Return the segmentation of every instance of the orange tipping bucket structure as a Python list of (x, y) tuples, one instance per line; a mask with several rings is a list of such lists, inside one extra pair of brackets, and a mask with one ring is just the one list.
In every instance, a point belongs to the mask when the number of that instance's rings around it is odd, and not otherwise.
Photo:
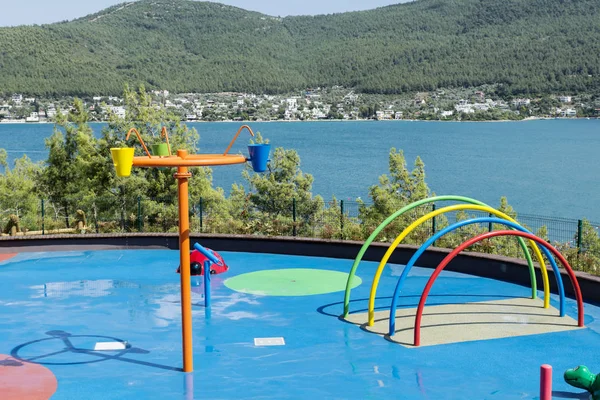
[[(111, 148), (111, 152), (118, 177), (130, 176), (132, 167), (155, 167), (159, 168), (174, 167), (178, 169), (174, 176), (178, 182), (179, 230), (179, 243), (181, 272), (180, 276), (181, 294), (182, 322), (183, 372), (193, 372), (192, 329), (190, 263), (188, 184), (191, 175), (187, 167), (215, 166), (247, 163), (248, 159), (242, 155), (229, 155), (229, 151), (243, 129), (247, 129), (253, 137), (254, 133), (248, 125), (242, 125), (223, 154), (190, 154), (185, 150), (177, 150), (176, 155), (172, 155), (167, 132), (164, 126), (160, 135), (166, 137), (168, 149), (168, 155), (152, 155), (143, 141), (138, 131), (134, 128), (130, 129), (126, 137), (128, 140), (131, 133), (135, 133), (147, 156), (134, 157), (134, 148)], [(263, 172), (266, 168), (266, 164), (268, 157), (268, 151), (263, 150), (259, 157), (253, 156), (253, 166), (257, 172)]]

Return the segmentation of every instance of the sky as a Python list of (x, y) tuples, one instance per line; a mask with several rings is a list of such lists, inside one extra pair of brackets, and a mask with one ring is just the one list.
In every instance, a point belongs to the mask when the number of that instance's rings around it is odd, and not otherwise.
[[(75, 19), (101, 10), (110, 6), (124, 2), (124, 0), (20, 0), (0, 0), (0, 26), (8, 26), (42, 24)], [(327, 14), (341, 12), (371, 9), (392, 4), (397, 4), (408, 0), (219, 0), (218, 2), (274, 16), (305, 15)]]

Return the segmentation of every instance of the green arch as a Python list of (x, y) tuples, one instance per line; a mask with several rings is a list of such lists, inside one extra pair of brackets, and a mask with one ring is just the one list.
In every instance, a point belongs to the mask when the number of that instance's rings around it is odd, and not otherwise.
[[(483, 202), (470, 198), (462, 196), (450, 195), (444, 195), (424, 199), (414, 202), (402, 208), (391, 215), (379, 225), (371, 235), (366, 240), (355, 259), (349, 274), (346, 286), (344, 298), (344, 306), (343, 317), (347, 317), (349, 310), (350, 294), (352, 287), (352, 280), (355, 275), (358, 266), (370, 244), (374, 241), (379, 233), (388, 225), (404, 213), (424, 204), (432, 203), (438, 201), (460, 201), (466, 203), (491, 207)], [(532, 290), (532, 297), (534, 300), (537, 296), (537, 287), (534, 267), (530, 252), (522, 238), (518, 237), (519, 244), (523, 250), (529, 267)]]

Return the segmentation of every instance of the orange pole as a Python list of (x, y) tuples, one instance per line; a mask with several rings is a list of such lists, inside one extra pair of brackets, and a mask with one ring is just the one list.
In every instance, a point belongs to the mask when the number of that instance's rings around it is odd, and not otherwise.
[(172, 155), (169, 140), (168, 132), (165, 125), (164, 127), (163, 125), (161, 132), (161, 137), (166, 137), (166, 141), (168, 148), (169, 156), (171, 156)]
[[(179, 220), (180, 274), (181, 296), (182, 326), (183, 364), (183, 372), (193, 372), (192, 321), (191, 292), (190, 261), (189, 220), (188, 187), (188, 180), (191, 176), (186, 166), (179, 166), (177, 172), (174, 176), (178, 182)], [(177, 150), (177, 156), (184, 160), (187, 156), (187, 150)]]
[(151, 155), (142, 138), (141, 137), (140, 133), (135, 128), (131, 128), (128, 132), (126, 136), (126, 140), (128, 140), (130, 136), (130, 135), (133, 131), (136, 135), (138, 139), (141, 144), (147, 155), (147, 156), (151, 158)]
[[(183, 372), (193, 372), (192, 322), (190, 259), (188, 181), (191, 176), (187, 167), (241, 164), (247, 161), (243, 155), (226, 155), (240, 133), (245, 127), (253, 137), (254, 134), (249, 126), (245, 125), (241, 127), (223, 155), (215, 154), (200, 155), (196, 154), (188, 156), (187, 150), (177, 150), (177, 156), (162, 157), (152, 157), (148, 150), (139, 133), (135, 128), (130, 129), (126, 137), (127, 141), (131, 133), (135, 133), (138, 138), (148, 157), (133, 157), (133, 166), (142, 167), (177, 167), (177, 171), (174, 176), (178, 184), (179, 222), (180, 276), (182, 327), (183, 367)], [(167, 130), (164, 126), (161, 133), (165, 135), (170, 152), (170, 147)]]
[(236, 134), (223, 154), (224, 156), (227, 155), (237, 138), (243, 129), (247, 129), (251, 135), (252, 136), (254, 137), (254, 134), (251, 128), (247, 125), (242, 125), (238, 130)]

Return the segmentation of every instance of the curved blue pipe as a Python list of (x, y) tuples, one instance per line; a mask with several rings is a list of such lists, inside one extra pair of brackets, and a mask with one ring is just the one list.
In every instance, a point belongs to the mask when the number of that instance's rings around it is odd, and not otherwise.
[(212, 251), (202, 246), (198, 243), (194, 243), (193, 247), (211, 261), (211, 262), (220, 266), (222, 266), (222, 264), (218, 258), (216, 257)]
[[(392, 336), (395, 331), (395, 323), (397, 303), (399, 298), (399, 294), (403, 284), (414, 264), (417, 260), (433, 243), (444, 235), (461, 227), (467, 225), (479, 223), (492, 223), (504, 225), (512, 228), (516, 230), (528, 233), (533, 233), (521, 226), (510, 221), (491, 217), (484, 217), (460, 221), (445, 228), (429, 238), (414, 254), (406, 265), (397, 283), (392, 300), (390, 309), (389, 328), (389, 335)], [(553, 256), (545, 246), (540, 246), (543, 253), (549, 259), (557, 281), (560, 299), (560, 315), (562, 318), (565, 314), (565, 299), (564, 288), (561, 275)]]

